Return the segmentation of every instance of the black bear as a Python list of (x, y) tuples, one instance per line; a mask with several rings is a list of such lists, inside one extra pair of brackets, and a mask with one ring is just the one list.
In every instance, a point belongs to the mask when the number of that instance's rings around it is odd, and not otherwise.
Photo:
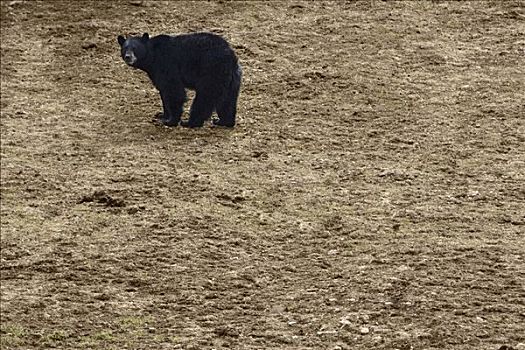
[(129, 66), (145, 71), (160, 93), (163, 106), (163, 113), (160, 118), (161, 123), (168, 126), (178, 126), (186, 99), (186, 88), (195, 90), (196, 94), (190, 110), (190, 119), (186, 122), (181, 122), (181, 126), (192, 127), (201, 127), (206, 120), (216, 111), (219, 119), (212, 122), (216, 125), (231, 127), (235, 125), (237, 102), (241, 83), (242, 71), (236, 55), (226, 40), (219, 36), (211, 33), (193, 33), (174, 36), (160, 35), (151, 38), (146, 32), (141, 36), (130, 37), (126, 39), (121, 35), (117, 36), (122, 58)]

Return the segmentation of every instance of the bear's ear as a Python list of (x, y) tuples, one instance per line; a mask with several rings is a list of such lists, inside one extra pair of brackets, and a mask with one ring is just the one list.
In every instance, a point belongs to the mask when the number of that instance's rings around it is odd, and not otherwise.
[(124, 43), (125, 42), (125, 38), (121, 35), (119, 35), (117, 39), (118, 39), (118, 42), (121, 47)]
[(144, 33), (142, 37), (142, 39), (146, 41), (149, 40), (149, 34), (148, 33)]

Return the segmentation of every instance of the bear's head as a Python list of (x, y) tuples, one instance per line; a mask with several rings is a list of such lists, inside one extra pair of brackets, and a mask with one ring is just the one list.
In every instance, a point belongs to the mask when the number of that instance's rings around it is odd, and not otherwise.
[(130, 66), (135, 67), (140, 67), (142, 63), (144, 63), (147, 57), (147, 45), (149, 38), (149, 33), (145, 33), (140, 37), (130, 37), (126, 39), (121, 35), (118, 36), (118, 42), (121, 48), (121, 56), (124, 61)]

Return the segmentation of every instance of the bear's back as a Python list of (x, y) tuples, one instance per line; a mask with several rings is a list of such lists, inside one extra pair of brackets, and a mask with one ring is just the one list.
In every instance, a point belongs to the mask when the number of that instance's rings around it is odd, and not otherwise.
[(180, 40), (183, 45), (193, 47), (197, 49), (202, 49), (225, 48), (229, 48), (229, 45), (226, 40), (216, 34), (204, 32), (184, 34), (173, 37), (176, 40)]
[(159, 35), (151, 39), (151, 42), (155, 50), (162, 50), (160, 51), (169, 50), (176, 50), (180, 52), (183, 51), (187, 53), (193, 52), (195, 54), (213, 51), (217, 51), (227, 53), (234, 55), (233, 51), (225, 39), (215, 34), (203, 32), (201, 33), (197, 33), (183, 34), (174, 36), (166, 35)]

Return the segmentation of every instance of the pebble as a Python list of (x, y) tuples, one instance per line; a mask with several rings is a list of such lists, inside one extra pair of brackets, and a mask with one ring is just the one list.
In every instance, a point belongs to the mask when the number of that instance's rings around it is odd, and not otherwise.
[(411, 337), (410, 333), (404, 331), (401, 331), (397, 332), (397, 335), (402, 339), (406, 339)]
[(368, 334), (370, 331), (368, 327), (361, 327), (360, 329), (360, 333), (363, 334)]
[(378, 343), (382, 341), (382, 337), (378, 335), (377, 335), (373, 337), (372, 336), (372, 340), (376, 343)]

